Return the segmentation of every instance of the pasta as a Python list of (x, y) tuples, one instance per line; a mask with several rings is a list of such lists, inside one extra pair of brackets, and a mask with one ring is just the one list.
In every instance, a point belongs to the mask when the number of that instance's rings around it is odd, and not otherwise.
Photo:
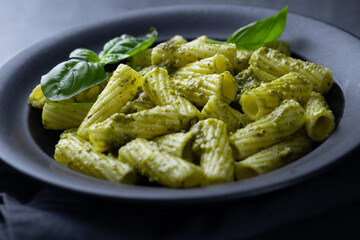
[(299, 103), (292, 99), (290, 100), (286, 100), (269, 114), (256, 121), (249, 124), (245, 127), (238, 130), (230, 136), (230, 142), (234, 147), (235, 153), (235, 157), (237, 160), (241, 160), (263, 149), (283, 140), (294, 133), (303, 126), (305, 119), (305, 111)]
[(226, 124), (220, 120), (210, 118), (205, 120), (200, 121), (195, 125), (191, 129), (195, 136), (193, 148), (200, 156), (200, 165), (204, 173), (205, 177), (202, 183), (203, 186), (233, 181), (234, 177), (234, 160), (232, 156), (232, 151), (229, 142)]
[(134, 184), (137, 178), (136, 174), (133, 168), (129, 165), (120, 161), (115, 157), (111, 155), (105, 155), (93, 150), (91, 144), (85, 140), (77, 137), (74, 131), (66, 131), (60, 136), (60, 140), (55, 149), (55, 153), (54, 157), (56, 161), (77, 171), (88, 175), (114, 182), (118, 182), (130, 184)]
[(232, 102), (235, 98), (236, 92), (236, 82), (234, 78), (230, 72), (226, 71), (220, 74), (215, 74), (195, 76), (185, 79), (173, 79), (173, 83), (175, 88), (188, 99), (197, 106), (204, 106), (207, 102), (211, 96), (217, 96), (224, 101), (228, 103)]
[(267, 83), (261, 84), (260, 86), (250, 90), (241, 95), (240, 102), (242, 109), (247, 116), (252, 120), (256, 120), (264, 116), (272, 111), (275, 107), (279, 106), (282, 101), (286, 99), (293, 99), (301, 103), (303, 103), (308, 100), (312, 91), (312, 86), (310, 82), (300, 74), (296, 73), (289, 73), (277, 79)]
[(160, 150), (155, 143), (146, 140), (142, 138), (137, 138), (119, 149), (119, 159), (124, 162), (127, 162), (135, 167), (141, 173), (146, 176), (148, 176), (150, 181), (156, 181), (164, 185), (177, 188), (180, 187), (193, 187), (199, 185), (203, 178), (203, 174), (201, 170), (198, 166), (166, 152)]
[(204, 107), (201, 112), (204, 119), (211, 118), (222, 120), (225, 124), (226, 122), (227, 126), (228, 132), (234, 132), (238, 129), (247, 125), (250, 121), (246, 116), (237, 110), (233, 108), (216, 96), (215, 95), (210, 98), (210, 99)]
[(175, 107), (171, 105), (167, 105), (165, 106), (158, 106), (154, 108), (127, 115), (119, 113), (114, 114), (109, 118), (100, 123), (93, 124), (89, 129), (89, 135), (90, 141), (96, 151), (102, 152), (116, 148), (135, 138), (144, 138), (148, 139), (165, 134), (176, 132), (181, 129), (181, 122), (177, 111)]
[(260, 175), (281, 167), (297, 159), (302, 156), (311, 151), (313, 146), (311, 141), (304, 131), (300, 131), (287, 139), (270, 147), (260, 151), (235, 164), (235, 171), (236, 179), (239, 180)]
[(193, 136), (194, 136), (193, 132), (190, 131), (185, 133), (184, 132), (180, 132), (161, 136), (154, 139), (152, 140), (157, 144), (160, 149), (180, 158), (187, 160), (191, 162), (193, 161), (193, 157), (192, 155), (191, 148), (193, 140)]
[(322, 142), (331, 134), (335, 127), (335, 118), (332, 112), (326, 102), (324, 97), (320, 94), (316, 92), (312, 92), (311, 96), (305, 106), (305, 118), (306, 116), (305, 127), (307, 133), (311, 139), (316, 142)]
[(78, 128), (86, 116), (93, 104), (94, 103), (67, 103), (55, 102), (47, 101), (43, 107), (42, 116), (42, 123), (45, 129), (61, 130), (65, 130), (71, 128)]
[(333, 77), (331, 72), (328, 68), (315, 64), (316, 63), (307, 62), (284, 55), (273, 49), (263, 47), (254, 52), (251, 57), (249, 61), (250, 65), (254, 66), (275, 76), (279, 77), (290, 72), (295, 72), (303, 74), (312, 84), (314, 90), (323, 94), (329, 91), (332, 85), (333, 81)]
[(188, 128), (192, 123), (197, 121), (201, 116), (200, 111), (189, 101), (184, 97), (179, 94), (176, 90), (166, 70), (162, 68), (157, 68), (146, 74), (145, 79), (143, 86), (144, 91), (155, 104), (160, 106), (169, 105), (174, 105), (177, 112), (178, 112), (183, 128)]
[(194, 75), (199, 75), (218, 74), (222, 73), (226, 71), (233, 72), (233, 68), (231, 64), (227, 58), (221, 54), (216, 54), (214, 56), (197, 61), (176, 69), (172, 75), (172, 77), (180, 79), (186, 79), (193, 76)]
[(113, 114), (120, 111), (126, 103), (128, 101), (133, 99), (137, 95), (140, 90), (144, 80), (142, 76), (127, 65), (120, 64), (112, 76), (105, 88), (101, 93), (83, 121), (79, 127), (77, 133), (82, 138), (88, 139), (88, 128), (94, 123), (103, 121), (109, 117)]
[(292, 58), (289, 43), (282, 41), (271, 42), (256, 50), (237, 49), (234, 43), (219, 43), (204, 36), (188, 41), (178, 34), (169, 40), (146, 49), (142, 48), (119, 64), (113, 73), (108, 73), (109, 79), (102, 82), (66, 99), (51, 102), (43, 93), (40, 85), (36, 86), (29, 97), (29, 102), (33, 107), (42, 109), (43, 126), (47, 129), (64, 130), (56, 147), (54, 157), (60, 164), (87, 175), (114, 182), (129, 184), (156, 183), (167, 187), (184, 188), (222, 184), (257, 176), (282, 167), (312, 151), (315, 142), (322, 142), (335, 130), (335, 118), (323, 95), (329, 91), (333, 82), (332, 73), (328, 68), (313, 63)]

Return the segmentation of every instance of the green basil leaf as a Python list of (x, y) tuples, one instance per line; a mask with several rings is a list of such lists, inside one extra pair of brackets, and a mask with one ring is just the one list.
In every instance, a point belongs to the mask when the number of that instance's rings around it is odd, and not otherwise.
[(115, 63), (134, 55), (138, 52), (146, 49), (151, 46), (157, 37), (157, 31), (152, 27), (149, 32), (145, 35), (137, 38), (130, 35), (124, 34), (119, 37), (113, 39), (106, 43), (103, 50), (99, 55), (100, 59), (100, 63), (103, 65)]
[(287, 6), (285, 6), (280, 12), (273, 16), (250, 24), (239, 29), (229, 36), (227, 43), (235, 43), (238, 49), (256, 50), (261, 47), (270, 42), (276, 41), (281, 35), (285, 27), (287, 15)]
[(54, 101), (64, 100), (70, 98), (74, 96), (78, 93), (89, 88), (98, 84), (104, 81), (108, 78), (103, 67), (100, 63), (93, 63), (81, 60), (72, 59), (61, 63), (56, 66), (48, 73), (41, 78), (41, 88), (44, 95), (47, 99)]
[(79, 48), (74, 50), (70, 53), (69, 58), (80, 58), (85, 60), (89, 62), (100, 62), (100, 59), (96, 53), (88, 49), (83, 48)]

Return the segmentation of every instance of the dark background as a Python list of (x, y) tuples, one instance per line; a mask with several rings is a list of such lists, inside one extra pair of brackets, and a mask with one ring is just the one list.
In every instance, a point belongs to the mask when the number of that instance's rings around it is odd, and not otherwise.
[[(180, 227), (192, 229), (189, 225), (173, 220), (187, 221), (190, 219), (203, 230), (192, 236), (196, 238), (219, 239), (236, 239), (245, 236), (257, 239), (358, 239), (360, 224), (360, 200), (359, 151), (352, 152), (343, 164), (317, 177), (313, 181), (300, 184), (296, 188), (277, 193), (273, 196), (267, 196), (266, 201), (270, 203), (261, 207), (278, 207), (287, 212), (281, 220), (272, 218), (272, 211), (265, 209), (258, 226), (255, 218), (248, 221), (254, 225), (233, 222), (223, 217), (232, 215), (231, 210), (227, 209), (217, 217), (203, 212), (193, 217), (187, 214), (156, 212), (157, 216), (164, 219), (158, 223), (166, 225), (167, 230), (152, 229), (143, 225), (152, 223), (151, 218), (145, 217), (149, 212), (142, 213), (132, 208), (119, 211), (118, 206), (109, 206), (100, 209), (97, 201), (91, 202), (82, 196), (77, 196), (46, 186), (18, 173), (0, 161), (0, 239), (72, 239), (111, 239), (119, 237), (136, 239), (137, 235), (152, 239), (165, 238), (176, 238), (181, 231)], [(360, 37), (360, 1), (352, 0), (293, 0), (289, 1), (273, 0), (225, 0), (221, 1), (211, 0), (164, 1), (160, 0), (126, 0), (122, 1), (110, 0), (91, 0), (87, 1), (73, 0), (0, 0), (0, 65), (20, 51), (43, 39), (76, 25), (92, 22), (138, 9), (171, 5), (196, 4), (227, 4), (262, 7), (279, 10), (288, 4), (289, 12), (303, 15), (327, 22), (354, 34)], [(115, 219), (127, 218), (135, 223), (133, 230), (129, 224), (116, 225)], [(295, 211), (291, 206), (285, 207), (287, 199), (292, 201)], [(217, 231), (204, 229), (217, 226), (223, 228)], [(179, 228), (167, 223), (167, 219), (179, 225)], [(269, 226), (260, 229), (255, 227), (265, 225)], [(114, 222), (108, 224), (109, 219)], [(338, 46), (334, 46), (335, 52)]]

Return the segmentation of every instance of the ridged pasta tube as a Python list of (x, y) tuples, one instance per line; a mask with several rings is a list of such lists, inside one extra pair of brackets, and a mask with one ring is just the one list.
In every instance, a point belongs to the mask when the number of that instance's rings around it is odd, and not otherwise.
[(169, 76), (167, 70), (160, 68), (156, 68), (148, 73), (145, 77), (145, 81), (143, 87), (144, 91), (155, 104), (159, 106), (169, 105), (173, 105), (176, 109), (180, 117), (182, 124), (183, 128), (187, 128), (199, 119), (200, 119), (201, 115), (200, 111), (189, 101), (178, 92), (173, 85), (172, 81)]
[(197, 61), (193, 63), (190, 63), (182, 67), (177, 69), (172, 75), (172, 77), (181, 79), (185, 79), (195, 75), (219, 74), (226, 71), (233, 72), (233, 69), (231, 64), (228, 59), (224, 56), (220, 54), (219, 54), (214, 55), (214, 56)]
[(213, 44), (194, 41), (184, 44), (179, 45), (174, 54), (174, 60), (173, 67), (180, 67), (184, 66), (189, 63), (195, 62), (202, 59), (206, 58), (211, 57), (217, 54), (221, 54), (225, 56), (230, 62), (234, 68), (239, 64), (236, 56), (237, 52), (237, 48), (235, 44)]
[(42, 116), (42, 122), (45, 129), (59, 130), (63, 130), (71, 128), (75, 128), (79, 127), (82, 121), (83, 121), (93, 104), (94, 103), (77, 103), (57, 102), (47, 101), (43, 107)]
[(204, 119), (211, 118), (219, 119), (227, 124), (228, 132), (234, 132), (240, 128), (246, 126), (250, 121), (245, 115), (241, 113), (237, 110), (231, 107), (225, 102), (216, 96), (212, 96), (205, 106), (203, 108), (201, 112), (203, 116)]
[(181, 132), (177, 133), (167, 134), (153, 139), (153, 141), (157, 143), (158, 147), (162, 150), (167, 152), (171, 154), (189, 161), (193, 161), (192, 153), (192, 149), (191, 149), (193, 137), (193, 132), (189, 132), (183, 133), (184, 132)]
[(187, 39), (186, 41), (182, 36), (178, 35), (176, 35), (168, 41), (161, 43), (154, 47), (152, 51), (151, 56), (152, 65), (156, 65), (167, 68), (173, 65), (175, 61), (175, 59), (174, 55), (180, 45), (187, 43)]
[(249, 124), (245, 127), (240, 129), (230, 136), (230, 141), (234, 148), (235, 157), (237, 160), (241, 160), (257, 152), (281, 141), (291, 135), (303, 126), (305, 121), (305, 112), (302, 106), (297, 101), (290, 99), (292, 100), (285, 100), (279, 107), (275, 108), (272, 112), (256, 121)]
[(128, 66), (123, 64), (120, 64), (115, 71), (109, 81), (105, 88), (101, 93), (94, 104), (90, 110), (88, 114), (78, 129), (77, 134), (81, 137), (88, 139), (88, 129), (92, 124), (103, 121), (115, 113), (120, 112), (123, 107), (128, 101), (133, 99), (140, 91), (144, 80), (142, 76), (134, 70)]
[(252, 71), (253, 73), (260, 82), (265, 83), (270, 82), (278, 78), (278, 77), (275, 76), (270, 74), (269, 73), (258, 68), (251, 66), (253, 67), (249, 67)]
[(237, 93), (236, 94), (234, 101), (235, 103), (239, 103), (241, 95), (248, 91), (257, 87), (260, 86), (261, 82), (254, 74), (252, 69), (250, 68), (249, 68), (242, 71), (235, 76), (235, 80), (236, 80), (238, 84), (236, 90)]
[(254, 51), (250, 50), (238, 49), (236, 55), (237, 62), (238, 64), (236, 65), (234, 70), (236, 74), (237, 73), (240, 72), (248, 68), (249, 66), (249, 60), (253, 52)]
[(287, 139), (268, 148), (260, 151), (235, 164), (235, 175), (237, 180), (240, 180), (259, 175), (266, 173), (284, 166), (297, 159), (303, 156), (312, 150), (312, 143), (308, 136), (306, 135), (305, 131), (298, 131), (302, 133), (296, 133), (292, 136)]
[(174, 106), (170, 105), (165, 106), (160, 106), (150, 109), (127, 115), (119, 113), (115, 114), (101, 123), (97, 123), (89, 127), (89, 135), (90, 141), (96, 151), (102, 152), (116, 149), (134, 138), (144, 138), (148, 139), (165, 134), (177, 132), (181, 129), (181, 123), (177, 111)]
[(224, 101), (229, 103), (235, 99), (237, 83), (231, 73), (227, 71), (220, 74), (214, 74), (194, 76), (190, 77), (186, 79), (173, 79), (173, 83), (176, 89), (181, 93), (188, 99), (197, 106), (204, 106), (207, 102), (211, 96), (216, 95)]
[(331, 70), (327, 68), (314, 63), (292, 58), (280, 53), (274, 49), (266, 48), (262, 47), (254, 52), (251, 57), (249, 61), (250, 65), (254, 66), (271, 74), (275, 76), (280, 77), (290, 72), (297, 72), (302, 74), (312, 83), (314, 90), (323, 94), (327, 92), (331, 87), (333, 82), (333, 78)]
[(46, 101), (46, 99), (41, 89), (41, 84), (38, 84), (32, 91), (30, 95), (28, 100), (32, 107), (42, 109)]
[(316, 142), (321, 142), (325, 140), (333, 131), (335, 127), (335, 118), (326, 101), (324, 97), (320, 93), (314, 92), (311, 95), (311, 97), (305, 106), (305, 115), (306, 119), (305, 124), (305, 128), (307, 133), (311, 139)]
[(129, 164), (121, 162), (115, 157), (111, 155), (104, 155), (93, 150), (89, 142), (76, 136), (75, 132), (65, 131), (61, 136), (59, 141), (55, 148), (55, 153), (54, 157), (56, 161), (74, 170), (90, 176), (115, 182), (130, 184), (134, 184), (137, 178), (136, 172), (134, 170)]
[(268, 83), (263, 83), (258, 87), (246, 92), (242, 94), (240, 100), (240, 104), (244, 113), (252, 120), (256, 120), (264, 116), (269, 113), (275, 108), (280, 105), (283, 100), (288, 99), (293, 99), (301, 103), (305, 103), (309, 98), (312, 91), (312, 84), (299, 73), (291, 72), (279, 78)]
[(167, 186), (177, 188), (195, 187), (199, 185), (204, 177), (200, 167), (164, 151), (161, 151), (155, 142), (148, 141), (142, 138), (137, 138), (119, 149), (119, 159), (124, 162), (126, 162), (133, 166), (140, 173), (148, 177), (150, 181), (155, 181)]
[(131, 101), (127, 102), (125, 106), (122, 108), (120, 112), (125, 114), (129, 114), (141, 111), (150, 109), (155, 107), (156, 106), (150, 99), (146, 94), (145, 92), (141, 92), (137, 98)]
[(275, 42), (271, 42), (265, 45), (266, 48), (271, 48), (278, 51), (278, 52), (287, 56), (291, 56), (290, 45), (288, 42), (284, 41), (273, 41)]
[(233, 181), (234, 179), (234, 160), (232, 156), (232, 150), (229, 143), (227, 128), (226, 124), (222, 121), (217, 119), (206, 119), (199, 122), (192, 127), (190, 131), (194, 132), (195, 138), (193, 146), (193, 150), (200, 156), (200, 165), (204, 173), (205, 177), (201, 185), (210, 185)]

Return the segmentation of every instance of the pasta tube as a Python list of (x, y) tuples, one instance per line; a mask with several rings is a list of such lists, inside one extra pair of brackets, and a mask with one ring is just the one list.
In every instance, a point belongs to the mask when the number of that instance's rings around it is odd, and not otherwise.
[(177, 69), (172, 75), (172, 77), (181, 79), (185, 79), (195, 75), (219, 74), (226, 71), (233, 72), (232, 66), (228, 59), (224, 56), (220, 54), (218, 54), (214, 55), (214, 56), (197, 61), (193, 63), (190, 63), (184, 66)]
[(286, 99), (293, 99), (299, 102), (304, 102), (308, 100), (312, 91), (312, 86), (310, 82), (303, 77), (303, 75), (296, 73), (289, 73), (277, 79), (268, 83), (263, 83), (258, 87), (246, 92), (242, 94), (240, 100), (240, 104), (244, 113), (252, 120), (256, 120), (262, 117), (272, 111), (275, 107), (279, 106), (282, 101)]
[(125, 106), (122, 108), (120, 112), (125, 114), (129, 114), (137, 112), (144, 110), (147, 110), (155, 107), (156, 106), (150, 99), (146, 94), (145, 92), (141, 92), (137, 98), (132, 101), (127, 102)]
[(325, 140), (333, 131), (335, 127), (335, 118), (327, 103), (326, 102), (324, 97), (320, 94), (316, 92), (311, 93), (311, 97), (305, 106), (305, 115), (306, 119), (305, 124), (305, 128), (307, 133), (311, 139), (316, 142), (321, 142)]
[(288, 42), (282, 41), (276, 41), (269, 43), (265, 45), (265, 47), (270, 48), (271, 48), (278, 51), (278, 52), (287, 56), (289, 56), (291, 55), (290, 46)]
[(32, 107), (42, 109), (45, 104), (46, 100), (45, 96), (44, 96), (42, 91), (41, 88), (41, 84), (38, 84), (32, 91), (30, 95), (28, 100)]
[(177, 132), (181, 129), (181, 123), (177, 112), (174, 106), (170, 105), (165, 106), (160, 106), (147, 110), (142, 111), (132, 114), (126, 115), (119, 113), (115, 114), (101, 123), (97, 123), (89, 127), (89, 135), (90, 141), (96, 151), (101, 152), (117, 149), (117, 148), (131, 140), (138, 137), (148, 139), (165, 134)]
[(155, 65), (163, 67), (169, 67), (173, 65), (175, 61), (175, 59), (174, 55), (177, 50), (179, 46), (187, 42), (182, 36), (178, 35), (176, 35), (168, 41), (161, 43), (154, 47), (152, 51), (151, 56), (152, 65)]
[(161, 68), (157, 68), (149, 72), (145, 77), (145, 81), (143, 87), (143, 89), (147, 95), (155, 104), (160, 106), (169, 105), (174, 105), (180, 117), (182, 124), (183, 128), (187, 128), (195, 122), (201, 117), (200, 111), (191, 103), (187, 99), (180, 95), (174, 87), (168, 73), (165, 69)]
[(194, 132), (195, 138), (193, 146), (193, 150), (200, 155), (200, 165), (204, 173), (205, 177), (201, 185), (211, 185), (220, 183), (229, 182), (234, 180), (234, 160), (232, 156), (232, 151), (229, 142), (226, 124), (220, 120), (214, 119), (206, 119), (199, 122), (192, 127), (190, 131)]
[(158, 147), (162, 150), (167, 152), (171, 154), (189, 161), (193, 160), (192, 154), (192, 150), (191, 148), (194, 134), (192, 132), (188, 132), (184, 133), (181, 132), (177, 133), (163, 135), (152, 140), (157, 143)]
[(254, 154), (248, 157), (244, 160), (240, 161), (235, 164), (235, 175), (237, 180), (240, 180), (259, 175), (266, 173), (284, 166), (306, 154), (312, 150), (312, 143), (308, 136), (306, 135), (305, 131), (301, 131), (298, 133), (296, 133), (288, 139), (274, 145), (268, 148)]
[(84, 120), (78, 129), (77, 133), (81, 138), (89, 139), (88, 134), (88, 129), (92, 124), (103, 121), (115, 113), (120, 112), (123, 107), (128, 101), (133, 99), (138, 93), (141, 89), (144, 80), (142, 76), (130, 67), (126, 65), (120, 64), (115, 71), (109, 81), (105, 88), (101, 93)]
[(133, 168), (128, 164), (121, 162), (115, 156), (101, 154), (93, 150), (89, 142), (76, 136), (75, 132), (65, 131), (61, 136), (59, 141), (55, 148), (55, 153), (54, 158), (61, 164), (84, 174), (109, 181), (130, 184), (134, 184), (137, 177)]
[(195, 62), (202, 59), (206, 58), (211, 57), (217, 54), (221, 54), (225, 56), (230, 62), (235, 69), (238, 64), (237, 57), (236, 59), (237, 48), (235, 44), (213, 44), (195, 41), (180, 45), (179, 46), (174, 53), (174, 60), (173, 67), (180, 67), (184, 66), (189, 63)]
[(133, 166), (140, 173), (148, 177), (150, 181), (155, 181), (167, 186), (177, 188), (199, 186), (203, 178), (203, 174), (200, 168), (192, 163), (189, 162), (168, 153), (160, 150), (156, 143), (141, 138), (137, 138), (119, 149), (119, 159), (124, 162), (126, 162)]
[(271, 74), (275, 76), (280, 77), (290, 72), (295, 72), (303, 74), (305, 78), (309, 80), (313, 86), (314, 91), (316, 91), (322, 94), (326, 93), (331, 87), (333, 82), (333, 78), (331, 70), (325, 67), (323, 67), (314, 63), (302, 61), (302, 60), (292, 58), (280, 53), (273, 49), (263, 47), (255, 51), (252, 55), (249, 61), (250, 65), (254, 66)]
[(234, 132), (240, 128), (246, 126), (250, 121), (246, 116), (228, 105), (228, 104), (223, 101), (216, 96), (212, 96), (202, 110), (201, 113), (202, 114), (204, 119), (211, 118), (219, 119), (227, 124), (228, 132)]
[(233, 146), (236, 160), (241, 160), (259, 151), (283, 140), (294, 133), (304, 125), (305, 119), (305, 114), (304, 110), (300, 104), (294, 100), (290, 100), (285, 100), (279, 107), (275, 108), (272, 112), (256, 121), (249, 124), (245, 127), (236, 131), (235, 133), (230, 136), (230, 142)]
[(236, 54), (236, 58), (238, 63), (236, 66), (235, 71), (237, 73), (242, 71), (248, 68), (249, 66), (249, 60), (253, 52), (252, 50), (248, 50), (238, 49)]
[(223, 73), (219, 74), (215, 74), (194, 76), (187, 79), (173, 79), (173, 83), (177, 90), (181, 93), (188, 99), (197, 106), (204, 106), (207, 102), (211, 96), (216, 95), (224, 101), (229, 103), (235, 99), (237, 83), (231, 73), (227, 71)]
[(82, 121), (83, 121), (93, 104), (94, 103), (77, 103), (57, 102), (47, 101), (43, 107), (42, 116), (42, 122), (45, 129), (64, 130), (70, 128), (75, 128), (79, 127)]

